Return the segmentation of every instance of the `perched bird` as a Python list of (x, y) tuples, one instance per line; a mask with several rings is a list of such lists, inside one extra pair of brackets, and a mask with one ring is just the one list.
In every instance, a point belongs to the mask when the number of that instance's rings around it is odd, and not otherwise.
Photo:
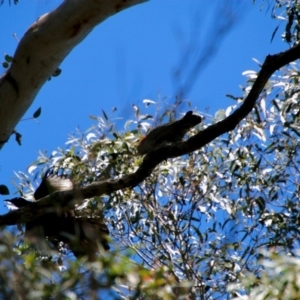
[[(98, 245), (102, 245), (105, 250), (109, 250), (108, 238), (109, 232), (108, 228), (101, 218), (75, 217), (75, 209), (68, 209), (67, 211), (60, 214), (56, 212), (49, 212), (25, 224), (25, 240), (31, 243), (38, 243), (46, 239), (52, 243), (54, 247), (59, 248), (61, 242), (67, 245), (77, 258), (87, 254), (89, 261), (94, 261), (98, 249)], [(48, 170), (44, 176), (41, 183), (35, 192), (34, 197), (37, 201), (50, 194), (57, 191), (72, 190), (74, 187), (73, 181), (63, 175), (53, 174), (52, 170)], [(19, 197), (9, 200), (5, 200), (17, 208), (21, 208), (30, 204), (31, 202)]]
[(200, 123), (202, 121), (202, 117), (192, 111), (188, 111), (181, 119), (166, 124), (160, 125), (151, 130), (139, 143), (137, 147), (137, 150), (140, 155), (143, 155), (153, 151), (160, 147), (162, 145), (166, 144), (170, 144), (181, 141), (186, 133), (193, 127)]

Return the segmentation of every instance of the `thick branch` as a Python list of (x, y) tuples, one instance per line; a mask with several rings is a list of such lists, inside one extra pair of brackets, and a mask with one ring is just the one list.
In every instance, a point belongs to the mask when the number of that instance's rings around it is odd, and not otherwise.
[(274, 72), (287, 64), (300, 58), (300, 45), (283, 52), (272, 56), (267, 56), (259, 74), (249, 94), (242, 105), (229, 116), (223, 120), (207, 128), (184, 142), (175, 144), (171, 146), (165, 146), (146, 155), (142, 163), (136, 172), (118, 179), (92, 183), (88, 186), (74, 191), (58, 192), (53, 194), (23, 208), (9, 213), (0, 217), (0, 225), (11, 225), (26, 222), (44, 214), (50, 210), (59, 209), (74, 205), (73, 199), (85, 199), (105, 194), (109, 194), (115, 191), (126, 188), (132, 188), (136, 186), (148, 177), (156, 166), (164, 160), (170, 158), (187, 154), (200, 148), (207, 144), (219, 136), (234, 129), (238, 124), (242, 120), (251, 112), (262, 90), (269, 79)]
[(93, 29), (97, 25), (109, 17), (124, 9), (148, 0), (65, 0), (57, 9), (40, 17), (27, 31), (21, 40), (15, 53), (10, 67), (0, 78), (0, 149), (9, 138), (15, 127), (28, 108), (29, 108), (40, 89), (74, 47), (80, 43)]
[(147, 155), (139, 168), (135, 173), (125, 176), (120, 179), (102, 181), (93, 183), (83, 188), (77, 188), (74, 190), (60, 192), (56, 192), (38, 201), (32, 203), (23, 208), (12, 211), (4, 215), (0, 216), (0, 226), (7, 225), (12, 225), (25, 223), (47, 213), (55, 211), (60, 212), (65, 209), (72, 207), (76, 204), (80, 204), (85, 199), (106, 194), (110, 194), (115, 191), (126, 188), (132, 188), (141, 182), (150, 175), (155, 166), (162, 161), (159, 159), (152, 159), (153, 156), (151, 152), (151, 155)]

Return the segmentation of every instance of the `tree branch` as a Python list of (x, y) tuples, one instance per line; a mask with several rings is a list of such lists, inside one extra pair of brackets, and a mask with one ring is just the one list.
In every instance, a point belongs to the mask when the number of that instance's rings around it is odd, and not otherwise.
[(242, 105), (229, 116), (223, 120), (210, 126), (184, 142), (179, 142), (172, 145), (164, 146), (150, 153), (145, 156), (142, 163), (136, 172), (118, 179), (95, 182), (85, 187), (77, 189), (73, 191), (56, 192), (42, 199), (23, 208), (8, 213), (8, 214), (0, 216), (0, 225), (12, 225), (26, 222), (51, 211), (60, 211), (68, 207), (74, 207), (75, 202), (80, 203), (82, 198), (82, 200), (105, 194), (110, 194), (115, 191), (122, 189), (135, 187), (149, 176), (157, 165), (168, 158), (172, 158), (187, 154), (199, 149), (221, 135), (234, 129), (238, 124), (242, 120), (251, 112), (262, 90), (269, 79), (274, 72), (287, 64), (300, 58), (300, 44), (288, 50), (274, 55), (268, 55), (250, 92)]
[(53, 11), (42, 16), (29, 28), (21, 40), (14, 55), (10, 68), (0, 77), (0, 150), (6, 142), (7, 142), (15, 127), (26, 111), (31, 105), (42, 86), (54, 72), (68, 54), (93, 30), (95, 26), (122, 10), (147, 1), (145, 0), (65, 0), (60, 6)]
[(241, 120), (243, 120), (253, 109), (260, 94), (267, 82), (274, 72), (288, 64), (300, 58), (300, 45), (297, 45), (283, 52), (273, 55), (268, 55), (265, 60), (255, 82), (252, 87), (250, 92), (240, 107), (236, 109), (233, 113), (223, 120), (210, 126), (189, 139), (185, 142), (175, 147), (167, 147), (163, 149), (164, 155), (163, 159), (176, 157), (190, 153), (204, 146), (216, 138), (227, 132), (234, 130)]

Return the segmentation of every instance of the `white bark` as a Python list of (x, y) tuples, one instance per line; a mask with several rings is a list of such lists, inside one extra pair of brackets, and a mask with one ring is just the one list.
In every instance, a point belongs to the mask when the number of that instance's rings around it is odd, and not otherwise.
[(40, 17), (27, 31), (21, 40), (14, 55), (10, 68), (1, 76), (0, 81), (0, 149), (8, 140), (16, 125), (33, 102), (40, 89), (74, 47), (80, 43), (92, 30), (94, 27), (109, 17), (124, 9), (148, 1), (146, 0), (65, 0), (57, 9)]

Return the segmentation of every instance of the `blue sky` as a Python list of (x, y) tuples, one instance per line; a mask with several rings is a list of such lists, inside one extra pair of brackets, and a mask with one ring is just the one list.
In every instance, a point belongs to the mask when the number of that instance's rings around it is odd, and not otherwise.
[[(62, 74), (46, 83), (23, 118), (30, 117), (41, 106), (42, 113), (37, 122), (32, 120), (20, 122), (16, 128), (23, 136), (21, 148), (12, 138), (1, 151), (0, 176), (0, 183), (8, 186), (12, 195), (15, 190), (12, 184), (13, 172), (18, 170), (25, 171), (36, 158), (39, 150), (47, 150), (49, 154), (58, 147), (64, 147), (69, 134), (75, 131), (76, 127), (84, 131), (94, 124), (88, 115), (100, 115), (102, 109), (109, 113), (114, 106), (118, 108), (117, 116), (123, 117), (124, 122), (133, 115), (132, 103), (141, 105), (144, 98), (155, 100), (168, 96), (171, 102), (176, 94), (173, 78), (174, 70), (180, 59), (186, 42), (192, 40), (199, 49), (208, 42), (205, 38), (209, 24), (209, 17), (213, 8), (210, 0), (197, 1), (193, 0), (178, 1), (170, 0), (152, 0), (146, 3), (128, 9), (110, 18), (96, 28), (79, 46), (74, 49), (61, 65)], [(251, 69), (259, 70), (252, 57), (262, 62), (267, 54), (273, 54), (286, 49), (287, 45), (282, 42), (280, 36), (284, 24), (283, 22), (273, 42), (270, 43), (272, 32), (279, 23), (271, 18), (269, 12), (259, 10), (259, 5), (253, 5), (249, 0), (246, 8), (237, 24), (218, 44), (218, 52), (203, 69), (198, 77), (195, 85), (186, 96), (197, 110), (202, 112), (209, 108), (209, 113), (214, 114), (217, 110), (233, 104), (232, 100), (225, 97), (226, 94), (241, 95), (239, 86), (245, 82), (242, 72)], [(9, 6), (7, 0), (0, 8), (0, 50), (12, 56), (17, 46), (17, 40), (12, 36), (15, 32), (19, 40), (31, 24), (41, 15), (55, 8), (61, 2), (56, 0), (40, 0), (36, 1), (20, 0), (20, 4)], [(0, 213), (7, 211), (1, 203)], [(198, 19), (198, 24), (195, 31), (195, 19)]]

